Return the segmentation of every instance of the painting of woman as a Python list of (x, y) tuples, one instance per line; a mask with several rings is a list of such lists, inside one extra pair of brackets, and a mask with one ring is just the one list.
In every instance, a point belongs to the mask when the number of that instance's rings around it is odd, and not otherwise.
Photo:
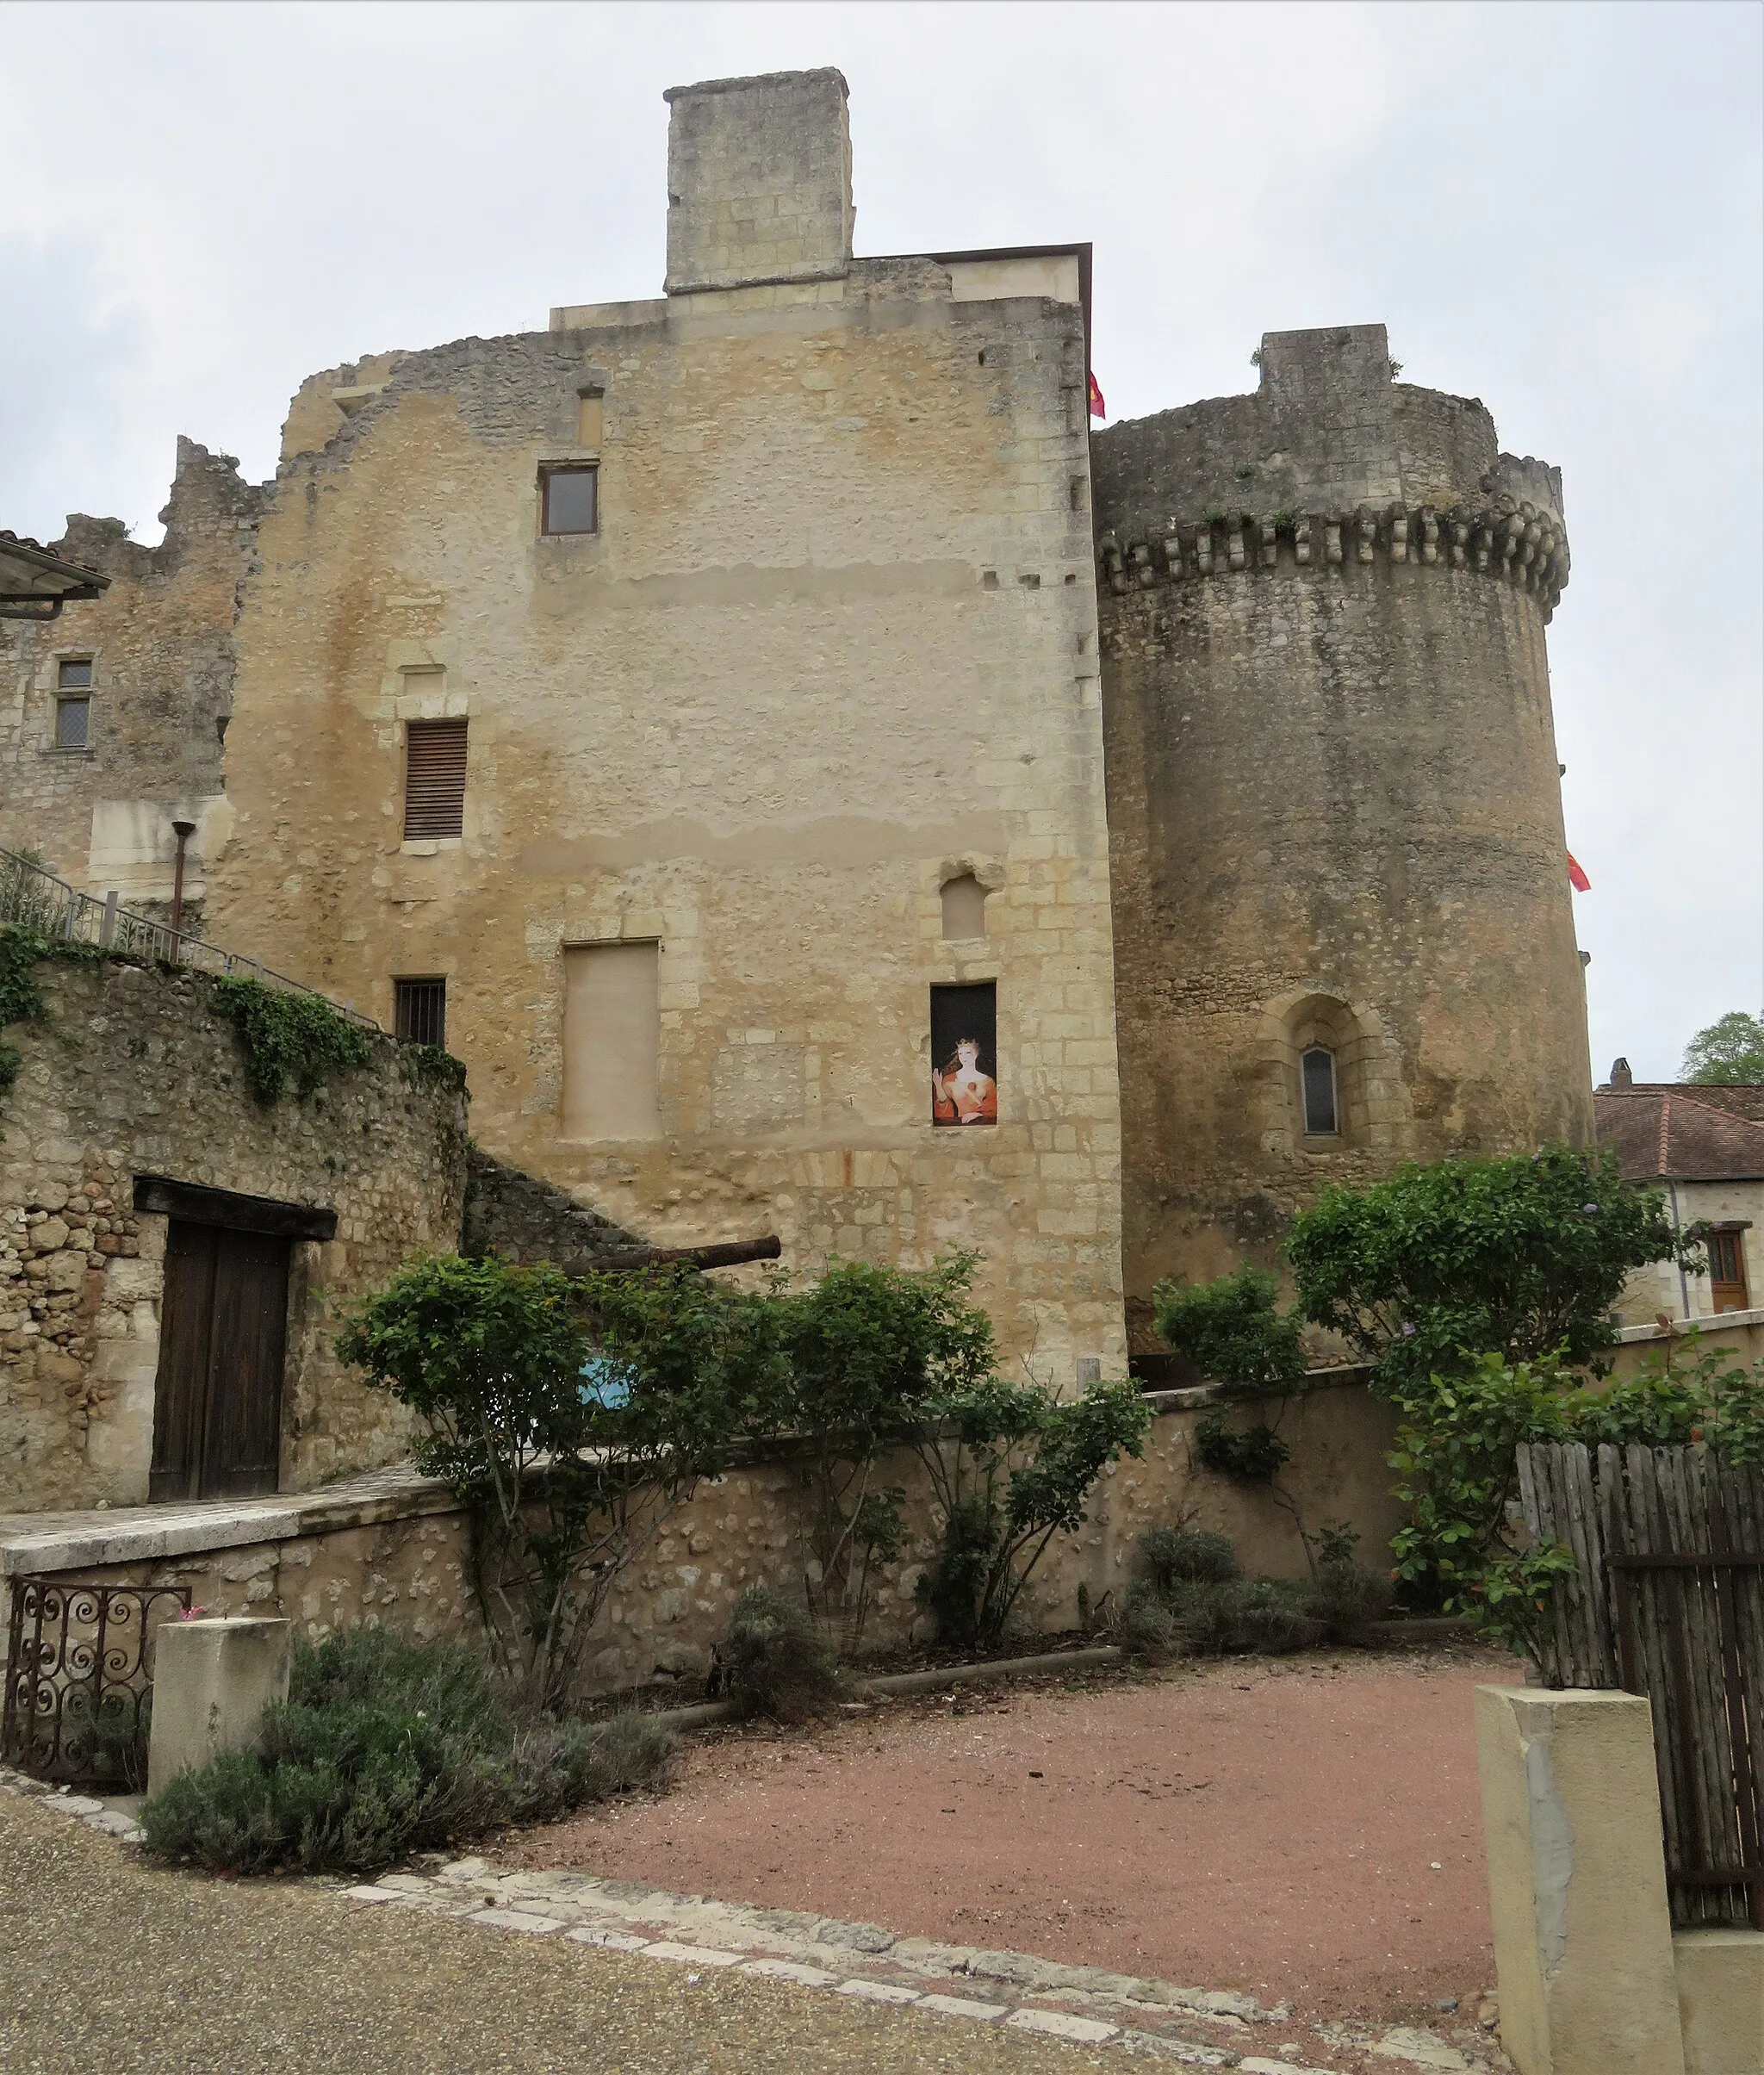
[(954, 1053), (941, 1068), (933, 1068), (934, 1122), (940, 1124), (969, 1124), (997, 1122), (997, 1091), (996, 1080), (979, 1067), (980, 1043), (971, 1036), (958, 1039)]

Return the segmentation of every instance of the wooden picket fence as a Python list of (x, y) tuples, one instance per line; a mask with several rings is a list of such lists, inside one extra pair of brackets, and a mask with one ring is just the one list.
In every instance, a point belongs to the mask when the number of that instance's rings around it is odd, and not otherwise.
[(1643, 1693), (1652, 1705), (1668, 1873), (1674, 1922), (1681, 1926), (1748, 1924), (1764, 1931), (1764, 1470), (1719, 1463), (1704, 1448), (1532, 1444), (1518, 1451), (1521, 1499), (1530, 1534), (1571, 1548), (1577, 1570), (1554, 1594), (1554, 1660), (1541, 1668), (1555, 1684)]

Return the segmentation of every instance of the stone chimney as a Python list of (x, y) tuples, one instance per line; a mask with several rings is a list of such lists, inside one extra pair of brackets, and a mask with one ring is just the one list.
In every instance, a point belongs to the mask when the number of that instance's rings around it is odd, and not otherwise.
[(1628, 1059), (1620, 1056), (1613, 1060), (1610, 1073), (1609, 1085), (1614, 1089), (1630, 1089), (1633, 1085), (1632, 1072)]
[(811, 282), (842, 277), (850, 269), (854, 220), (847, 83), (837, 69), (821, 69), (706, 82), (666, 90), (670, 109), (666, 293), (670, 295), (773, 283)]

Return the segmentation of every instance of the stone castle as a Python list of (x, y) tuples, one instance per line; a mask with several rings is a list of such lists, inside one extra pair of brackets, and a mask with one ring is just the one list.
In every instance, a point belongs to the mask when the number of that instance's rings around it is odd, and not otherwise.
[(34, 848), (73, 885), (138, 908), (169, 897), (177, 822), (188, 825), (187, 899), (206, 933), (467, 1062), (475, 1140), (660, 1245), (776, 1232), (798, 1273), (835, 1253), (909, 1265), (967, 1245), (1005, 1349), (1051, 1386), (1156, 1362), (1148, 1295), (1158, 1277), (1271, 1259), (1290, 1213), (1325, 1184), (1423, 1159), (1592, 1136), (1582, 978), (1570, 910), (1544, 634), (1569, 566), (1556, 471), (1502, 454), (1483, 405), (1397, 382), (1381, 325), (1266, 336), (1258, 389), (1091, 432), (1088, 245), (856, 258), (845, 81), (831, 70), (708, 83), (670, 93), (666, 292), (649, 301), (560, 306), (545, 330), (376, 356), (313, 376), (294, 398), (273, 483), (183, 441), (160, 547), (80, 518), (55, 550), (111, 580), (49, 624), (0, 623), (0, 845)]

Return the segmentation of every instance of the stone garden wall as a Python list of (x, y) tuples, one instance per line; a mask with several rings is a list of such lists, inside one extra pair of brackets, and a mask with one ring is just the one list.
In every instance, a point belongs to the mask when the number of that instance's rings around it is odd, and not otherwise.
[[(0, 1522), (0, 1587), (26, 1570), (117, 1582), (186, 1583), (209, 1614), (285, 1615), (311, 1641), (365, 1622), (475, 1640), (479, 1631), (469, 1570), (469, 1522), (438, 1484), (395, 1470), (292, 1500), (246, 1501), (225, 1529), (214, 1507), (116, 1519), (92, 1516), (27, 1536), (28, 1521)], [(1294, 1454), (1275, 1494), (1207, 1473), (1191, 1457), (1192, 1429), (1213, 1394), (1204, 1390), (1165, 1394), (1142, 1459), (1121, 1462), (1099, 1484), (1085, 1528), (1050, 1549), (1020, 1607), (1026, 1635), (1068, 1632), (1079, 1622), (1078, 1587), (1102, 1612), (1133, 1576), (1140, 1534), (1178, 1521), (1227, 1533), (1249, 1571), (1302, 1578), (1307, 1567), (1290, 1505), (1312, 1535), (1325, 1519), (1347, 1519), (1361, 1530), (1364, 1557), (1376, 1565), (1400, 1516), (1384, 1491), (1391, 1417), (1351, 1371), (1283, 1401), (1278, 1423)], [(738, 1592), (757, 1581), (797, 1594), (802, 1577), (798, 1490), (789, 1460), (771, 1453), (703, 1484), (668, 1517), (614, 1594), (587, 1658), (587, 1687), (599, 1693), (703, 1674)], [(930, 1633), (912, 1588), (936, 1553), (935, 1521), (922, 1470), (910, 1457), (881, 1462), (877, 1482), (905, 1488), (910, 1538), (900, 1561), (883, 1569), (863, 1643), (865, 1653), (897, 1649)], [(125, 1554), (149, 1534), (153, 1554)]]

